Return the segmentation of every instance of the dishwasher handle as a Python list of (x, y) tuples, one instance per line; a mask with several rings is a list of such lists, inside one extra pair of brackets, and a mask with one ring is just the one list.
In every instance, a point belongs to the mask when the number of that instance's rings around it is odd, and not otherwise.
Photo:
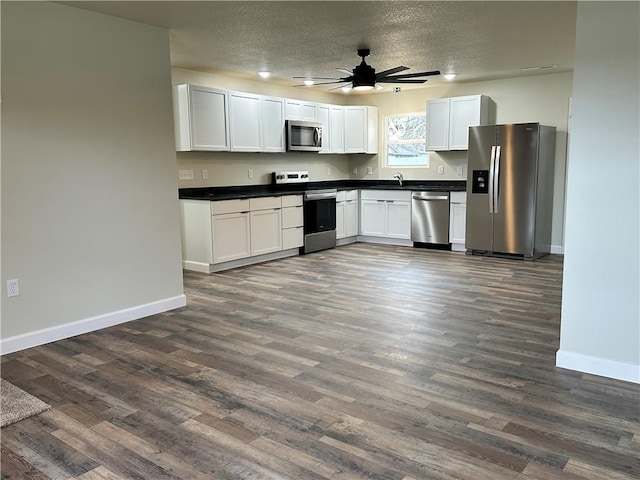
[(430, 201), (436, 200), (439, 201), (445, 200), (449, 200), (449, 197), (445, 195), (433, 196), (429, 196), (413, 195), (412, 198), (417, 200)]

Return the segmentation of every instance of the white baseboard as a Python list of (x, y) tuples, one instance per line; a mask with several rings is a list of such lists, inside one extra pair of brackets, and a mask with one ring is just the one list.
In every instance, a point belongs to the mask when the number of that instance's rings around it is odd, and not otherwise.
[(183, 260), (182, 264), (184, 270), (186, 270), (210, 274), (208, 273), (212, 273), (210, 267), (209, 263), (198, 262)]
[(556, 366), (562, 368), (573, 370), (596, 375), (640, 384), (640, 365), (636, 364), (622, 362), (565, 351), (558, 350), (556, 354)]
[(357, 235), (357, 242), (372, 243), (390, 245), (404, 246), (408, 246), (412, 247), (414, 243), (410, 240), (400, 239), (386, 237), (382, 237), (362, 235)]
[(37, 346), (116, 325), (185, 306), (187, 297), (183, 294), (177, 296), (164, 299), (154, 302), (96, 316), (57, 326), (47, 328), (33, 332), (18, 335), (0, 340), (0, 354), (6, 354)]
[(562, 245), (551, 245), (550, 248), (550, 253), (553, 254), (559, 254), (563, 255), (564, 254), (564, 250)]

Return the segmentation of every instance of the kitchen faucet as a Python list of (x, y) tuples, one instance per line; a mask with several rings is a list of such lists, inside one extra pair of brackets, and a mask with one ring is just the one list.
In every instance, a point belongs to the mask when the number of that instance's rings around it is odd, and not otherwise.
[(403, 182), (403, 175), (399, 172), (397, 172), (394, 176), (393, 174), (393, 178), (398, 180), (399, 181), (399, 185), (402, 186)]

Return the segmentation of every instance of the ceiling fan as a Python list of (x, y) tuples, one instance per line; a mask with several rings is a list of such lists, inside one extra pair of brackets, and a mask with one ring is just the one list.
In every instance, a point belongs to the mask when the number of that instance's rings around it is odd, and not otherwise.
[[(362, 62), (351, 71), (346, 69), (338, 68), (337, 70), (344, 72), (348, 75), (338, 78), (316, 77), (292, 77), (297, 79), (316, 80), (333, 80), (329, 82), (311, 83), (313, 85), (321, 85), (351, 83), (351, 87), (355, 90), (369, 90), (374, 88), (377, 83), (421, 84), (427, 81), (425, 77), (439, 75), (441, 72), (437, 70), (432, 71), (402, 74), (398, 74), (410, 68), (402, 65), (377, 73), (374, 68), (369, 65), (365, 62), (365, 58), (370, 54), (370, 48), (357, 49), (358, 56), (362, 58)], [(305, 85), (310, 85), (310, 83), (305, 83)]]

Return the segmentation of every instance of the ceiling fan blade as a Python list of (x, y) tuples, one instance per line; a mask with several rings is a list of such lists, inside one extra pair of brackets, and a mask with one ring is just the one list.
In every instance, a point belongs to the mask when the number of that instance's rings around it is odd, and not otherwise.
[(347, 74), (347, 75), (351, 76), (353, 73), (353, 72), (347, 69), (341, 68), (336, 68), (336, 70), (340, 71)]
[(339, 89), (344, 88), (344, 85), (339, 85), (333, 88), (328, 89), (327, 91), (333, 91)]
[[(347, 81), (341, 80), (335, 80), (337, 81), (328, 82), (314, 83), (313, 85), (309, 85), (312, 86), (325, 85), (334, 84), (347, 83)], [(300, 86), (307, 86), (302, 84), (303, 85), (293, 85), (297, 87)]]
[(389, 78), (404, 79), (420, 77), (431, 76), (440, 75), (441, 72), (438, 70), (434, 70), (436, 71), (421, 72), (405, 74), (396, 75), (392, 77), (386, 77)]
[(409, 67), (403, 66), (398, 66), (381, 72), (375, 73), (378, 78), (394, 74), (399, 72), (404, 71), (409, 69)]
[(427, 79), (395, 79), (392, 77), (387, 77), (385, 78), (377, 81), (376, 83), (391, 83), (412, 84), (418, 84), (427, 82)]
[(324, 77), (306, 76), (294, 76), (293, 79), (303, 79), (322, 80), (338, 80), (341, 78), (333, 77)]

